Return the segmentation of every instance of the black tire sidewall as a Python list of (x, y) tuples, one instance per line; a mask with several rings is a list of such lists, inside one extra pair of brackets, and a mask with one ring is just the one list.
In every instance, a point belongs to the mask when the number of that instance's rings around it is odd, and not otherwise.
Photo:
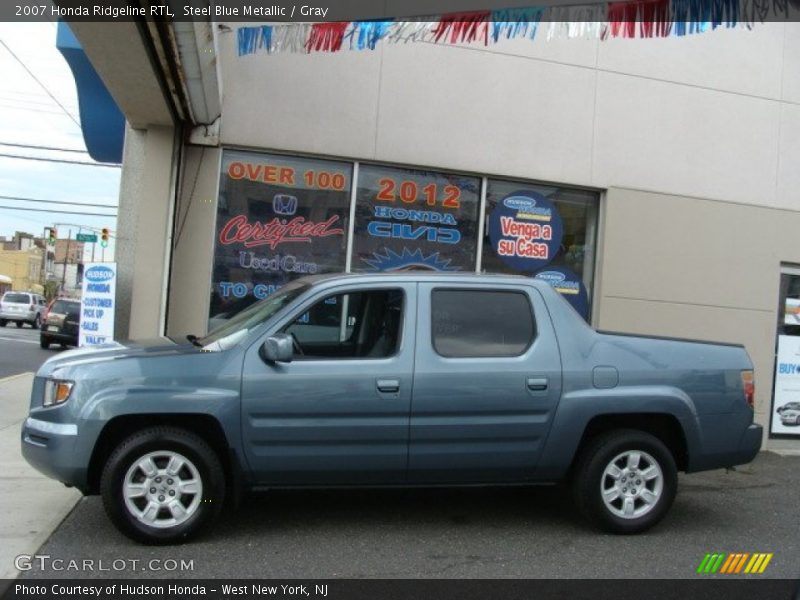
[[(641, 533), (658, 523), (670, 509), (677, 491), (677, 469), (674, 458), (668, 448), (656, 437), (644, 432), (620, 430), (603, 436), (587, 450), (582, 466), (578, 472), (575, 488), (576, 500), (582, 513), (591, 521), (602, 529), (611, 533), (626, 534)], [(650, 512), (636, 519), (624, 519), (610, 512), (606, 506), (600, 493), (602, 477), (605, 469), (614, 457), (631, 449), (645, 452), (654, 458), (658, 463), (664, 478), (662, 492), (657, 504)]]
[[(152, 428), (138, 433), (122, 442), (112, 454), (105, 466), (101, 479), (101, 493), (106, 511), (114, 524), (126, 535), (136, 541), (147, 544), (158, 544), (181, 543), (195, 536), (221, 512), (225, 494), (225, 476), (218, 457), (208, 445), (195, 435), (178, 429), (166, 428)], [(178, 526), (162, 529), (147, 526), (136, 519), (127, 509), (122, 491), (124, 478), (131, 465), (142, 456), (151, 452), (165, 450), (174, 451), (188, 458), (197, 469), (202, 480), (203, 492), (201, 502), (196, 511), (188, 520)]]

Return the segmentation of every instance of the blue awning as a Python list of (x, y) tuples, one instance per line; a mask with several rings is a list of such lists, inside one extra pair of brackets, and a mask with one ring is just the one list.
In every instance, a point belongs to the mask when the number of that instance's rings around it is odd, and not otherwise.
[(87, 57), (79, 42), (65, 22), (58, 22), (56, 46), (69, 65), (76, 83), (82, 132), (89, 155), (96, 161), (121, 164), (124, 138), (125, 118)]

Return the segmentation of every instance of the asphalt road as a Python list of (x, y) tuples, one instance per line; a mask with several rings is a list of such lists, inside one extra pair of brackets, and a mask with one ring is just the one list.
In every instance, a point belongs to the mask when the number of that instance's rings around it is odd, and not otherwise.
[(43, 362), (57, 352), (61, 351), (58, 346), (53, 346), (48, 350), (41, 349), (39, 345), (39, 330), (33, 329), (28, 325), (24, 325), (21, 329), (12, 324), (7, 324), (5, 328), (0, 328), (0, 378), (10, 376), (29, 371), (35, 372)]
[[(83, 499), (39, 552), (55, 559), (94, 559), (95, 570), (30, 570), (23, 577), (57, 577), (317, 578), (692, 578), (706, 552), (771, 552), (775, 554), (765, 574), (738, 577), (800, 578), (800, 458), (764, 453), (754, 463), (735, 472), (718, 471), (682, 476), (678, 497), (669, 515), (657, 528), (639, 536), (614, 536), (597, 533), (577, 519), (567, 498), (559, 488), (521, 488), (444, 490), (322, 491), (285, 491), (251, 495), (236, 513), (225, 515), (209, 535), (184, 546), (150, 547), (137, 545), (117, 533), (105, 516), (99, 498)], [(151, 559), (193, 561), (191, 570), (168, 572), (147, 570)], [(97, 571), (101, 558), (108, 569), (114, 563), (124, 570)]]

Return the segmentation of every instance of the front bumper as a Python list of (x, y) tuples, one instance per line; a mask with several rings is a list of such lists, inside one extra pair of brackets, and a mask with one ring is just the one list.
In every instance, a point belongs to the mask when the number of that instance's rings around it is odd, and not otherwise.
[(13, 321), (35, 321), (36, 311), (10, 311), (6, 310), (4, 311), (0, 311), (0, 319), (4, 320)]
[(85, 489), (87, 478), (86, 464), (76, 465), (78, 451), (77, 445), (78, 429), (76, 424), (55, 423), (29, 417), (23, 424), (21, 434), (21, 448), (23, 457), (35, 468), (42, 473), (63, 483), (81, 489)]

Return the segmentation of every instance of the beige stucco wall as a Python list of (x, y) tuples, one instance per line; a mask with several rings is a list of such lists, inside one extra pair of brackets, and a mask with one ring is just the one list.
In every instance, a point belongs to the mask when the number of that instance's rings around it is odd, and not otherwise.
[[(768, 427), (773, 376), (780, 268), (781, 263), (800, 263), (800, 246), (796, 243), (800, 224), (800, 212), (625, 189), (611, 188), (602, 206), (604, 227), (599, 250), (595, 307), (596, 325), (601, 329), (739, 343), (744, 344), (754, 363), (756, 372), (756, 419)], [(774, 441), (768, 445), (775, 447), (788, 444)]]
[(469, 171), (599, 188), (618, 187), (650, 189), (666, 193), (799, 209), (800, 163), (800, 23), (768, 23), (745, 29), (719, 30), (700, 35), (662, 39), (560, 40), (507, 40), (496, 45), (459, 47), (426, 43), (380, 44), (375, 51), (237, 56), (236, 31), (241, 23), (230, 23), (230, 30), (216, 33), (223, 94), (222, 142), (226, 144), (297, 151)]

